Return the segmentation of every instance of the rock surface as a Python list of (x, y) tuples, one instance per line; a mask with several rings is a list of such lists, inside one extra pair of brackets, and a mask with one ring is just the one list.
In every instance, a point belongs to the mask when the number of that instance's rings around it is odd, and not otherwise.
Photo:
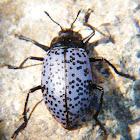
[[(31, 43), (26, 42), (15, 38), (15, 34), (20, 34), (28, 37), (48, 46), (49, 46), (51, 41), (57, 34), (60, 28), (55, 24), (45, 15), (44, 11), (48, 12), (54, 20), (58, 22), (63, 27), (68, 28), (73, 21), (79, 9), (83, 11), (74, 25), (74, 30), (82, 30), (83, 37), (89, 36), (89, 31), (84, 27), (82, 26), (82, 22), (84, 15), (88, 8), (90, 8), (94, 10), (89, 19), (89, 23), (96, 27), (103, 32), (107, 33), (104, 26), (100, 26), (101, 24), (110, 23), (107, 28), (115, 40), (114, 44), (110, 42), (106, 43), (99, 42), (101, 43), (93, 49), (91, 49), (89, 55), (93, 56), (104, 57), (116, 66), (120, 71), (136, 76), (138, 80), (134, 81), (118, 76), (111, 68), (105, 65), (106, 69), (101, 67), (99, 64), (92, 64), (94, 73), (93, 77), (96, 78), (94, 82), (104, 88), (105, 93), (103, 106), (98, 118), (107, 130), (109, 140), (133, 140), (140, 139), (140, 58), (140, 11), (138, 5), (139, 5), (138, 1), (125, 0), (125, 1), (106, 0), (102, 1), (94, 0), (82, 0), (84, 1), (77, 0), (57, 1), (41, 0), (37, 1), (31, 0), (0, 0), (0, 16), (1, 20), (0, 29), (1, 29), (0, 36), (1, 45), (0, 46), (0, 60), (7, 64), (18, 66), (26, 57), (33, 56), (43, 57), (46, 53)], [(1, 140), (9, 139), (13, 133), (23, 121), (22, 116), (26, 96), (30, 88), (40, 85), (41, 77), (41, 65), (19, 70), (11, 70), (6, 67), (0, 67), (0, 95), (1, 99), (0, 104), (0, 120), (1, 118), (0, 127), (0, 134)], [(71, 131), (65, 130), (51, 115), (42, 101), (37, 107), (33, 113), (27, 127), (17, 136), (17, 140), (73, 140), (81, 140), (86, 139), (90, 140), (97, 139), (103, 139), (103, 133), (94, 120), (88, 120), (78, 129)], [(31, 94), (29, 105), (29, 111), (31, 111), (35, 104), (42, 99), (41, 90)], [(95, 35), (90, 42), (90, 46), (93, 46), (93, 42), (104, 37), (96, 31)], [(37, 62), (28, 61), (27, 65), (36, 64)], [(91, 130), (92, 124), (94, 127), (92, 131)]]

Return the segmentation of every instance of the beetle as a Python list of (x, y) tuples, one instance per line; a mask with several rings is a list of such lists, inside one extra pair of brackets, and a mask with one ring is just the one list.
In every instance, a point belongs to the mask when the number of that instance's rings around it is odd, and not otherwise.
[[(92, 33), (88, 36), (82, 39), (82, 35), (77, 31), (73, 31), (73, 25), (77, 19), (81, 11), (80, 9), (75, 19), (71, 24), (71, 27), (67, 29), (63, 29), (61, 25), (52, 19), (50, 15), (45, 11), (45, 14), (55, 23), (61, 28), (59, 35), (52, 40), (50, 47), (39, 43), (31, 39), (21, 35), (16, 34), (15, 36), (22, 40), (26, 41), (31, 42), (45, 51), (46, 51), (45, 57), (35, 57), (31, 56), (25, 59), (18, 67), (7, 64), (4, 64), (10, 69), (22, 69), (27, 60), (32, 59), (30, 60), (35, 60), (42, 61), (42, 68), (41, 85), (35, 87), (29, 90), (26, 100), (24, 108), (23, 117), (24, 115), (24, 121), (22, 125), (15, 131), (11, 138), (15, 139), (19, 132), (23, 130), (27, 126), (29, 118), (30, 118), (31, 114), (27, 118), (27, 107), (30, 94), (38, 90), (41, 90), (43, 94), (43, 98), (46, 105), (53, 117), (60, 123), (61, 123), (64, 128), (71, 130), (74, 125), (79, 121), (86, 112), (89, 107), (91, 100), (91, 94), (93, 89), (97, 89), (101, 92), (101, 96), (99, 106), (96, 111), (93, 117), (98, 125), (99, 125), (104, 132), (106, 136), (107, 134), (105, 129), (98, 119), (98, 116), (102, 107), (104, 92), (103, 88), (93, 83), (92, 72), (90, 62), (103, 61), (113, 68), (116, 73), (121, 76), (134, 80), (136, 79), (135, 76), (131, 76), (131, 75), (120, 72), (110, 62), (104, 58), (100, 57), (89, 58), (87, 52), (86, 48), (89, 41), (95, 34), (95, 30), (99, 31), (102, 35), (105, 35), (87, 22), (92, 11), (90, 8), (86, 13), (84, 18), (83, 25), (86, 26), (92, 30)], [(112, 41), (111, 35), (110, 40)]]

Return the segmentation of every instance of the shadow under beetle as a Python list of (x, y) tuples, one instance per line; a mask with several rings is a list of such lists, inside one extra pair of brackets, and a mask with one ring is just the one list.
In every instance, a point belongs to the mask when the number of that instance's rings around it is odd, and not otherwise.
[[(83, 25), (88, 27), (93, 31), (90, 35), (83, 39), (80, 33), (73, 30), (73, 25), (77, 19), (81, 11), (79, 11), (75, 19), (71, 25), (71, 28), (67, 29), (63, 29), (60, 24), (53, 20), (50, 16), (45, 10), (45, 12), (49, 18), (61, 28), (59, 35), (52, 40), (50, 47), (41, 44), (33, 40), (28, 38), (21, 35), (16, 35), (19, 39), (31, 42), (47, 52), (44, 58), (31, 56), (25, 59), (18, 67), (7, 64), (4, 65), (11, 69), (20, 69), (25, 68), (24, 65), (28, 59), (35, 60), (43, 61), (42, 68), (41, 85), (40, 85), (29, 90), (26, 100), (24, 108), (23, 117), (24, 115), (24, 121), (22, 125), (15, 131), (11, 138), (15, 139), (19, 132), (23, 130), (27, 125), (27, 124), (32, 112), (30, 114), (27, 118), (27, 107), (30, 93), (32, 93), (40, 89), (42, 90), (44, 102), (52, 115), (58, 122), (62, 124), (63, 127), (69, 130), (73, 127), (86, 112), (89, 107), (91, 101), (90, 97), (93, 89), (98, 89), (101, 93), (100, 103), (98, 108), (96, 112), (93, 116), (96, 122), (101, 128), (104, 132), (106, 139), (107, 137), (107, 133), (104, 127), (97, 118), (100, 112), (102, 106), (103, 100), (104, 92), (103, 88), (97, 85), (93, 84), (92, 73), (90, 62), (105, 61), (108, 65), (112, 67), (116, 73), (123, 77), (135, 80), (135, 77), (118, 71), (109, 61), (102, 57), (98, 58), (89, 58), (86, 51), (86, 46), (89, 40), (94, 36), (96, 28), (89, 24), (88, 23), (89, 16), (92, 11), (93, 10), (89, 9), (85, 14)], [(105, 35), (98, 30), (101, 34)], [(109, 36), (111, 41), (111, 36)]]

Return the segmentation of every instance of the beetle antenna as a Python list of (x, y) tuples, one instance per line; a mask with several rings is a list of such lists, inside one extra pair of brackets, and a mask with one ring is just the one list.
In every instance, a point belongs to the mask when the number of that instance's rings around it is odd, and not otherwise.
[(55, 23), (62, 29), (60, 30), (63, 30), (62, 26), (51, 18), (51, 16), (47, 13), (49, 12), (44, 11), (47, 16)]
[(79, 15), (81, 12), (81, 10), (79, 10), (75, 19), (71, 24), (71, 29), (73, 29), (73, 25), (77, 19)]

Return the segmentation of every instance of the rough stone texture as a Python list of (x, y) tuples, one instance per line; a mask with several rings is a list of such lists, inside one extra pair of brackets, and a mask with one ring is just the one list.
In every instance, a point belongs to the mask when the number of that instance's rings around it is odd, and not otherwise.
[[(85, 29), (82, 25), (82, 20), (85, 12), (88, 8), (92, 8), (95, 12), (90, 15), (89, 23), (106, 33), (105, 26), (99, 27), (102, 23), (111, 23), (107, 27), (111, 34), (115, 40), (115, 44), (111, 43), (101, 43), (95, 48), (93, 52), (90, 49), (90, 55), (102, 56), (114, 64), (119, 70), (136, 76), (138, 80), (134, 82), (130, 80), (117, 75), (111, 68), (105, 65), (106, 68), (101, 68), (102, 64), (93, 64), (94, 78), (96, 78), (95, 82), (104, 88), (105, 94), (103, 106), (99, 116), (99, 119), (107, 130), (109, 140), (117, 140), (121, 139), (125, 140), (140, 139), (140, 58), (140, 13), (138, 0), (127, 0), (123, 1), (117, 0), (103, 0), (105, 1), (91, 0), (67, 0), (57, 1), (41, 0), (37, 1), (31, 0), (13, 0), (0, 0), (0, 17), (1, 21), (0, 28), (1, 29), (0, 36), (1, 45), (0, 46), (0, 60), (8, 64), (19, 65), (27, 56), (37, 56), (41, 57), (45, 55), (44, 51), (32, 44), (18, 39), (13, 36), (17, 33), (21, 34), (38, 41), (49, 46), (50, 42), (57, 34), (60, 28), (55, 24), (43, 13), (45, 9), (51, 16), (54, 19), (64, 27), (70, 27), (70, 24), (75, 17), (79, 9), (82, 9), (82, 12), (75, 24), (76, 30)], [(6, 67), (0, 67), (0, 94), (1, 98), (0, 107), (0, 137), (2, 140), (9, 139), (14, 132), (22, 122), (22, 114), (27, 93), (29, 89), (40, 84), (41, 78), (41, 65), (19, 70), (11, 70)], [(65, 130), (51, 115), (42, 101), (37, 107), (33, 113), (31, 118), (26, 128), (18, 135), (17, 140), (46, 140), (50, 139), (53, 140), (79, 140), (86, 139), (90, 140), (95, 139), (103, 139), (103, 133), (94, 120), (88, 120), (78, 129), (71, 131)], [(36, 103), (42, 99), (41, 90), (31, 94), (28, 108), (31, 110)], [(90, 45), (92, 46), (94, 41), (104, 37), (97, 32), (96, 33), (92, 40)], [(87, 36), (90, 32), (87, 30), (83, 30), (83, 36)], [(28, 61), (28, 65), (38, 63), (36, 62)], [(91, 131), (92, 124), (94, 125), (93, 131)]]

